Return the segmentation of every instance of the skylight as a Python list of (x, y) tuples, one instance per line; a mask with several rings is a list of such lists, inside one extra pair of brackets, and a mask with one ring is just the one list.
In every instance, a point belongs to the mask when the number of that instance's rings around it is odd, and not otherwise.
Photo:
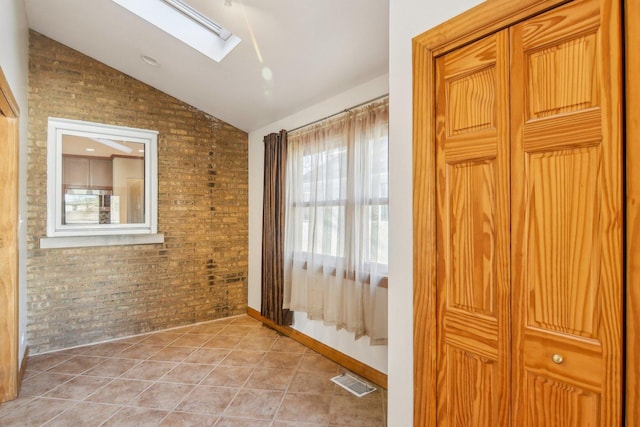
[(219, 62), (240, 43), (241, 39), (207, 17), (180, 0), (157, 0), (151, 1), (129, 0), (113, 0), (114, 2), (207, 56), (215, 61)]

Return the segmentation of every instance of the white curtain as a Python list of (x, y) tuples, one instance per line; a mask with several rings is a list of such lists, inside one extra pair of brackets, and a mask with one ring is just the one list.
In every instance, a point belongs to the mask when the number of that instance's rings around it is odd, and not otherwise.
[(307, 313), (308, 317), (353, 332), (357, 339), (364, 335), (369, 336), (372, 344), (387, 344), (388, 212), (388, 98), (289, 134), (286, 180), (284, 295), (284, 308)]

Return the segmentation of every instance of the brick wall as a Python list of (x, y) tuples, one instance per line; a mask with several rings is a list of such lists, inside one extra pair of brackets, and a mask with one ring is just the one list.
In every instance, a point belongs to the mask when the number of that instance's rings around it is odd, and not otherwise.
[[(228, 124), (42, 35), (32, 31), (30, 35), (29, 99), (28, 216), (27, 328), (29, 345), (32, 354), (243, 313), (247, 304), (248, 232), (248, 135)], [(46, 172), (47, 120), (49, 116), (158, 130), (158, 232), (165, 234), (165, 244), (58, 249), (40, 249), (39, 239), (46, 235)]]

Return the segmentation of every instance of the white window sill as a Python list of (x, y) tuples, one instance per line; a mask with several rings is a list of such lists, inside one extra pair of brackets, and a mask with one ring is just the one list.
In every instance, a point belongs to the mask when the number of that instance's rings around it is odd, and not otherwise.
[(157, 244), (164, 242), (164, 234), (128, 234), (124, 235), (111, 235), (89, 236), (47, 237), (40, 238), (40, 249), (67, 248), (103, 246), (128, 245)]

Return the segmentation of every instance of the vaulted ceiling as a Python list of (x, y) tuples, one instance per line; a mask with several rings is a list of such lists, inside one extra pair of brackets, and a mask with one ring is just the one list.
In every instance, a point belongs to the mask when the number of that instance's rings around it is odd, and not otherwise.
[[(225, 6), (225, 0), (185, 0), (188, 4), (241, 38), (242, 42), (219, 63), (214, 61), (123, 8), (111, 0), (25, 0), (30, 28), (102, 62), (246, 131), (254, 130), (388, 72), (388, 0), (231, 0), (231, 6)], [(140, 59), (143, 54), (159, 61), (160, 67), (152, 67)]]

